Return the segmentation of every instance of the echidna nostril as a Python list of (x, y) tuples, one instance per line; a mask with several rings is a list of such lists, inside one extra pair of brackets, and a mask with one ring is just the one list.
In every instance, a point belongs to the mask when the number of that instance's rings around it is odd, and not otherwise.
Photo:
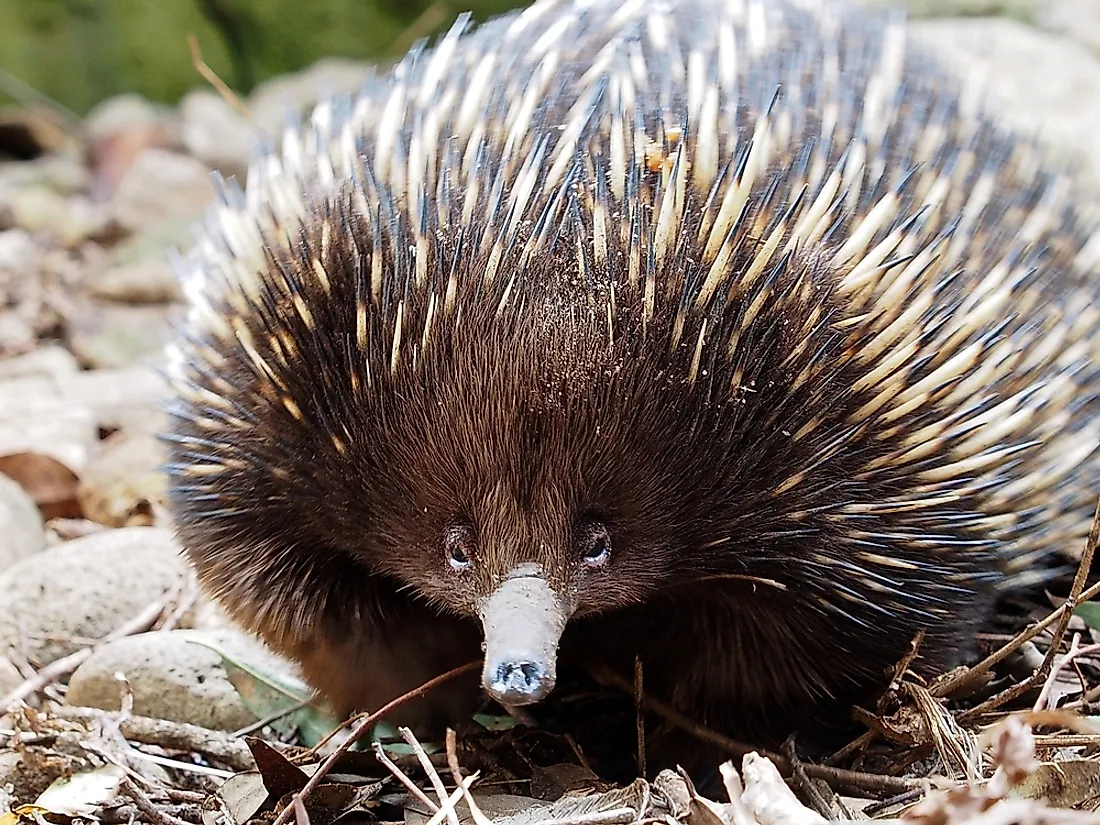
[(509, 661), (498, 665), (490, 692), (497, 698), (503, 701), (533, 701), (543, 697), (544, 691), (544, 669), (533, 661)]

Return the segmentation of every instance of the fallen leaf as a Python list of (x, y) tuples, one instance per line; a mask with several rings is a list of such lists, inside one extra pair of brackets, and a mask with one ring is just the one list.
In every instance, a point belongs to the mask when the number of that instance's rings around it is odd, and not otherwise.
[(117, 765), (109, 764), (96, 769), (77, 773), (69, 777), (63, 777), (56, 780), (38, 797), (34, 804), (38, 808), (55, 815), (68, 816), (87, 816), (93, 814), (105, 803), (116, 797), (119, 787), (125, 776), (125, 771)]
[[(219, 795), (236, 824), (242, 825), (252, 819), (268, 802), (270, 795), (259, 772), (254, 770), (234, 775), (225, 781), (220, 790)], [(217, 813), (214, 811), (213, 821), (218, 822)], [(204, 820), (207, 813), (204, 809)]]
[(79, 479), (71, 469), (56, 459), (40, 453), (23, 452), (0, 456), (0, 472), (18, 482), (38, 506), (44, 519), (61, 518), (81, 518), (82, 512), (77, 497)]
[(279, 798), (289, 793), (299, 791), (309, 780), (308, 775), (289, 761), (284, 756), (261, 739), (254, 737), (246, 737), (245, 741), (251, 752), (268, 793), (275, 798)]

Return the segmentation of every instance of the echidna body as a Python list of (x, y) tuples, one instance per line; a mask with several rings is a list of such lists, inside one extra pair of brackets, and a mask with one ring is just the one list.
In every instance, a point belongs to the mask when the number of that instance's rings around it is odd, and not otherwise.
[[(866, 20), (827, 3), (750, 0), (541, 0), (528, 9), (466, 32), (467, 20), (355, 96), (326, 103), (251, 168), (246, 194), (229, 188), (181, 270), (190, 309), (171, 354), (176, 390), (171, 492), (184, 544), (204, 583), (236, 620), (303, 664), (305, 674), (340, 710), (371, 709), (485, 649), (482, 687), (506, 705), (535, 703), (554, 686), (557, 662), (631, 670), (640, 656), (647, 690), (717, 729), (748, 735), (823, 724), (880, 688), (919, 630), (925, 631), (918, 667), (944, 668), (964, 652), (997, 593), (1049, 550), (1073, 548), (1086, 537), (1100, 474), (1098, 240), (1090, 242), (1065, 180), (1047, 169), (1034, 145), (1002, 133), (950, 76), (907, 48), (901, 19)], [(442, 692), (421, 708), (438, 721), (463, 713), (465, 697)]]

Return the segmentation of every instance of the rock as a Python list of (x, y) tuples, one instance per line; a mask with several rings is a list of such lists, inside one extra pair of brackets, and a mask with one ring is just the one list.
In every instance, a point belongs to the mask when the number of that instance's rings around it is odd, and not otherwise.
[(257, 643), (235, 630), (151, 632), (122, 639), (101, 648), (77, 669), (70, 681), (65, 701), (72, 705), (117, 710), (120, 706), (120, 692), (114, 673), (124, 673), (133, 689), (135, 714), (194, 724), (218, 730), (235, 730), (255, 722), (257, 717), (248, 709), (226, 674), (220, 654), (196, 641), (204, 641), (224, 650), (235, 660), (260, 667), (266, 672), (278, 672), (288, 667)]
[(25, 229), (11, 229), (0, 232), (0, 270), (13, 270), (28, 266), (29, 262), (39, 257), (39, 251), (30, 234)]
[(85, 198), (64, 195), (44, 186), (29, 186), (19, 190), (9, 199), (8, 206), (14, 225), (32, 233), (45, 233), (69, 248), (86, 239), (103, 233), (109, 224), (110, 216), (101, 206), (92, 203)]
[(128, 303), (167, 303), (179, 300), (182, 296), (170, 261), (163, 255), (158, 259), (110, 267), (88, 278), (87, 282), (90, 294), (99, 298)]
[(78, 371), (79, 367), (75, 359), (67, 349), (56, 345), (42, 347), (20, 356), (0, 360), (0, 382), (17, 378), (40, 377), (60, 378), (70, 376)]
[(84, 364), (94, 369), (122, 367), (133, 363), (159, 361), (162, 355), (168, 329), (168, 309), (160, 306), (132, 306), (103, 301), (81, 301), (71, 320), (69, 343), (73, 352)]
[(186, 218), (198, 220), (206, 208), (213, 202), (215, 191), (210, 171), (200, 160), (158, 148), (146, 148), (137, 156), (120, 181), (112, 201), (113, 214), (124, 229), (135, 232), (147, 231), (165, 223)]
[(358, 91), (362, 85), (377, 70), (371, 64), (354, 60), (335, 58), (323, 58), (300, 72), (279, 76), (260, 83), (253, 91), (247, 103), (250, 112), (261, 129), (269, 134), (278, 135), (281, 131), (288, 113), (308, 111), (325, 96)]
[(75, 469), (82, 468), (86, 462), (88, 449), (97, 438), (96, 428), (113, 429), (125, 428), (146, 431), (162, 431), (166, 421), (161, 406), (168, 391), (166, 381), (147, 365), (134, 365), (122, 368), (82, 371), (62, 379), (36, 377), (0, 381), (0, 455), (4, 454), (5, 439), (19, 443), (22, 449), (31, 449), (56, 455), (56, 445), (31, 436), (27, 429), (39, 424), (49, 425), (49, 420), (88, 420), (91, 441), (81, 447), (82, 459), (76, 463), (66, 462)]
[(227, 177), (236, 176), (243, 184), (251, 153), (256, 143), (256, 132), (250, 122), (235, 109), (220, 95), (210, 89), (196, 89), (185, 95), (180, 104), (181, 118), (181, 139), (184, 146), (192, 155)]
[(123, 430), (115, 433), (100, 443), (82, 474), (78, 490), (78, 497), (84, 517), (101, 524), (118, 527), (152, 523), (152, 504), (163, 504), (166, 482), (161, 466), (164, 460), (163, 445), (154, 434)]
[(0, 202), (4, 201), (4, 194), (18, 190), (28, 186), (43, 186), (64, 195), (87, 191), (91, 182), (91, 174), (79, 153), (57, 152), (23, 162), (0, 164)]
[(974, 74), (988, 87), (987, 106), (995, 107), (997, 116), (1023, 133), (1037, 135), (1049, 149), (1054, 159), (1074, 170), (1076, 177), (1094, 192), (1100, 192), (1100, 156), (1095, 137), (1100, 131), (1100, 62), (1084, 47), (1063, 37), (1047, 34), (1010, 19), (954, 19), (913, 22), (911, 32), (916, 42), (929, 47), (961, 71)]
[[(20, 560), (44, 549), (46, 545), (46, 536), (43, 521), (38, 508), (32, 498), (18, 483), (4, 475), (0, 475), (0, 569), (6, 569)], [(0, 666), (0, 683), (4, 676)], [(0, 665), (4, 660), (0, 656)]]
[(169, 530), (134, 527), (101, 532), (53, 547), (21, 561), (0, 573), (0, 591), (5, 597), (4, 611), (0, 611), (0, 654), (11, 648), (19, 649), (31, 662), (41, 666), (81, 648), (80, 639), (102, 638), (143, 611), (182, 581), (188, 569)]
[(109, 138), (113, 135), (139, 127), (160, 126), (171, 136), (177, 129), (173, 111), (168, 107), (155, 104), (139, 94), (122, 94), (105, 100), (97, 105), (89, 112), (84, 121), (84, 130), (89, 141), (93, 143)]
[(1039, 7), (1034, 15), (1034, 22), (1041, 27), (1069, 38), (1087, 47), (1096, 55), (1100, 55), (1100, 5), (1094, 0), (1037, 0)]
[(92, 410), (82, 405), (67, 406), (35, 403), (38, 399), (31, 397), (3, 396), (7, 392), (25, 388), (43, 392), (42, 401), (50, 388), (47, 381), (25, 379), (0, 382), (0, 456), (30, 453), (51, 456), (74, 472), (79, 472), (86, 464), (92, 448), (99, 438), (97, 424)]

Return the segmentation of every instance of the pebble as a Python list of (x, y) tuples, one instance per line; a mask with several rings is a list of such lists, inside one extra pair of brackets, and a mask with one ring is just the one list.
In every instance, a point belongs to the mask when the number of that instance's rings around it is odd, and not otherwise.
[(115, 641), (99, 649), (75, 671), (70, 680), (66, 700), (70, 705), (116, 710), (120, 707), (120, 689), (114, 674), (123, 672), (133, 691), (135, 714), (197, 725), (218, 730), (236, 730), (256, 722), (256, 717), (247, 707), (226, 673), (219, 653), (198, 642), (207, 642), (224, 650), (235, 660), (261, 669), (266, 673), (288, 667), (252, 639), (234, 629), (202, 632), (189, 630), (144, 633)]
[(97, 533), (50, 548), (18, 562), (0, 573), (0, 591), (5, 597), (4, 611), (0, 611), (0, 655), (14, 647), (39, 667), (82, 648), (84, 640), (102, 638), (136, 616), (180, 583), (188, 568), (170, 531), (158, 528), (132, 527)]
[(162, 357), (168, 329), (167, 321), (169, 308), (157, 305), (131, 305), (91, 299), (80, 301), (69, 328), (69, 343), (73, 352), (81, 362), (93, 369), (118, 368), (137, 363), (158, 363)]
[(197, 159), (160, 148), (145, 148), (134, 160), (119, 183), (111, 204), (115, 218), (124, 229), (134, 232), (149, 231), (163, 224), (185, 218), (198, 220), (206, 208), (212, 204), (215, 192), (211, 174), (206, 165)]
[(185, 95), (180, 104), (182, 143), (190, 154), (227, 177), (235, 176), (243, 182), (256, 141), (256, 132), (250, 123), (219, 94), (209, 89), (196, 89)]
[(99, 443), (81, 477), (77, 495), (84, 517), (103, 525), (118, 527), (151, 522), (151, 504), (163, 504), (167, 480), (161, 470), (164, 459), (164, 446), (154, 433), (140, 431), (120, 430)]
[[(46, 534), (42, 518), (38, 508), (32, 498), (18, 483), (4, 475), (0, 474), (0, 569), (5, 569), (26, 557), (39, 552), (46, 547)], [(0, 682), (4, 678), (0, 672)], [(0, 656), (0, 662), (4, 661)]]

